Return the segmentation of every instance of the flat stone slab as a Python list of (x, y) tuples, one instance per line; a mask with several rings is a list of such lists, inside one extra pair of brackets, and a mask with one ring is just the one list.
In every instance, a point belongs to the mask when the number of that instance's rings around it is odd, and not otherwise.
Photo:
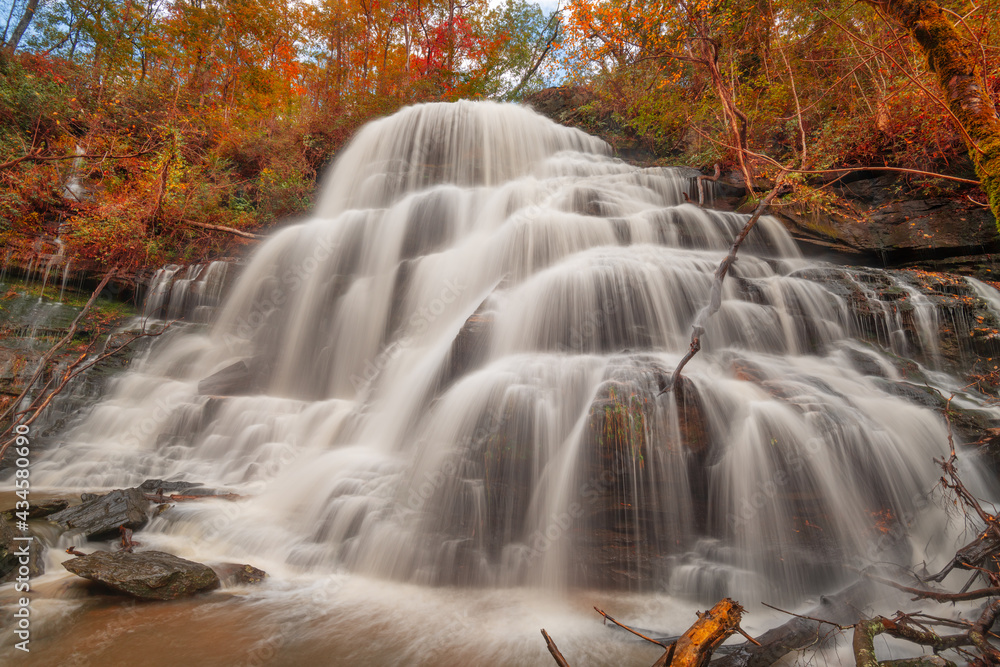
[(192, 562), (164, 552), (148, 551), (135, 553), (100, 551), (65, 561), (61, 564), (69, 571), (77, 575), (102, 584), (112, 589), (141, 599), (158, 600), (170, 600), (217, 588), (221, 585), (219, 578), (211, 568), (200, 563)]
[(120, 525), (135, 530), (142, 528), (148, 520), (149, 501), (140, 489), (133, 488), (116, 490), (104, 495), (87, 500), (81, 504), (50, 515), (48, 519), (66, 530), (81, 530), (88, 539), (113, 538), (118, 536)]

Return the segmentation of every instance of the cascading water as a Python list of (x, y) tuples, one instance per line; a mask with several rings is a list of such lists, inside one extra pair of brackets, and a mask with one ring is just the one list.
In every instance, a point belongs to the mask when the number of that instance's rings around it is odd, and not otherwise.
[[(846, 293), (831, 286), (830, 271), (845, 285), (868, 284), (865, 270), (834, 269), (805, 261), (777, 220), (762, 217), (725, 282), (722, 306), (677, 391), (658, 393), (687, 347), (693, 315), (707, 302), (714, 271), (746, 217), (684, 204), (690, 181), (674, 170), (635, 168), (610, 158), (605, 143), (514, 106), (465, 103), (415, 106), (367, 126), (337, 160), (312, 220), (280, 230), (253, 255), (209, 331), (170, 334), (32, 470), (33, 484), (90, 490), (135, 485), (148, 478), (185, 479), (233, 490), (247, 497), (236, 504), (175, 507), (145, 531), (182, 540), (192, 552), (260, 560), (289, 573), (350, 571), (409, 583), (548, 587), (609, 586), (666, 591), (704, 601), (725, 594), (749, 603), (829, 588), (842, 576), (841, 566), (887, 557), (909, 563), (949, 550), (925, 539), (874, 539), (887, 525), (911, 521), (937, 477), (931, 459), (947, 452), (947, 431), (939, 412), (899, 397), (905, 373), (877, 343), (900, 352), (892, 337), (905, 336), (898, 311), (859, 289)], [(934, 365), (939, 354), (927, 311), (920, 302), (908, 351)], [(161, 288), (148, 297), (161, 317), (177, 314)], [(941, 532), (931, 511), (915, 530)], [(857, 299), (869, 304), (864, 318), (853, 308)]]
[(142, 317), (154, 320), (162, 319), (170, 321), (181, 320), (192, 322), (206, 322), (219, 304), (226, 283), (228, 272), (228, 262), (214, 261), (207, 264), (195, 264), (184, 268), (177, 265), (169, 265), (157, 270), (151, 279), (149, 289), (144, 300)]

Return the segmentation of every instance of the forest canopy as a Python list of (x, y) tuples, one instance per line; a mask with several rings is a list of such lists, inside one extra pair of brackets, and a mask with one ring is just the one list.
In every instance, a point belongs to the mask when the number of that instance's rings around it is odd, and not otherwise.
[[(399, 3), (374, 0), (6, 0), (0, 59), (0, 241), (19, 252), (29, 252), (40, 233), (61, 234), (75, 254), (101, 265), (130, 268), (223, 255), (254, 232), (309, 209), (320, 171), (361, 123), (414, 102), (471, 98), (521, 101), (550, 85), (574, 86), (583, 95), (568, 120), (656, 163), (737, 170), (752, 180), (774, 174), (777, 164), (793, 163), (804, 172), (833, 168), (898, 167), (978, 180), (963, 128), (946, 102), (919, 41), (880, 4), (844, 1), (572, 0), (550, 12), (524, 0), (407, 0)], [(940, 3), (993, 101), (1000, 92), (1000, 7), (991, 1)], [(985, 205), (983, 191), (959, 182), (909, 174), (909, 185), (930, 193), (969, 197)], [(823, 199), (819, 185), (836, 176), (802, 173), (792, 196)]]

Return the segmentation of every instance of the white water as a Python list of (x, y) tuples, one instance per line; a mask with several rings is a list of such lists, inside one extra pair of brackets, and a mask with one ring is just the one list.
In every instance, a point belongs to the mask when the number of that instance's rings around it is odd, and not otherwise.
[[(280, 230), (254, 253), (209, 332), (170, 334), (45, 458), (33, 464), (33, 485), (89, 490), (135, 485), (148, 478), (183, 479), (233, 490), (248, 500), (175, 507), (154, 521), (151, 540), (197, 557), (254, 562), (285, 578), (348, 572), (421, 586), (445, 584), (542, 589), (611, 586), (665, 592), (705, 602), (726, 594), (750, 604), (825, 590), (846, 579), (841, 565), (940, 559), (952, 549), (940, 516), (924, 507), (937, 475), (932, 459), (948, 451), (941, 414), (896, 397), (886, 387), (901, 376), (880, 349), (854, 340), (858, 325), (845, 299), (815, 276), (827, 270), (804, 261), (779, 223), (765, 216), (750, 236), (723, 289), (723, 302), (677, 396), (656, 395), (685, 350), (693, 315), (707, 302), (712, 275), (744, 217), (683, 204), (688, 181), (669, 169), (639, 169), (608, 158), (604, 143), (513, 106), (461, 103), (414, 107), (367, 126), (337, 160), (312, 220)], [(149, 313), (179, 317), (193, 285), (221, 284), (187, 268), (182, 288), (166, 293), (182, 269), (168, 266), (147, 299)], [(201, 395), (199, 382), (241, 360), (251, 369), (253, 396)], [(931, 313), (918, 301), (919, 352), (932, 361), (938, 353)], [(877, 517), (906, 522), (910, 534), (880, 538)], [(880, 302), (882, 329), (899, 331), (899, 314)], [(882, 370), (866, 376), (852, 360), (862, 356)]]

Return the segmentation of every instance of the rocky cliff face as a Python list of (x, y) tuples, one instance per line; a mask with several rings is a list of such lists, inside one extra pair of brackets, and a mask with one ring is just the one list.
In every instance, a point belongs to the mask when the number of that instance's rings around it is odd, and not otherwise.
[(916, 266), (937, 271), (951, 271), (988, 279), (1000, 274), (995, 254), (1000, 250), (1000, 239), (993, 216), (989, 211), (966, 200), (941, 197), (917, 198), (895, 176), (861, 172), (852, 181), (832, 186), (844, 204), (823, 210), (803, 204), (776, 206), (772, 212), (804, 247), (817, 253), (832, 252), (849, 263), (879, 266), (905, 267)]

